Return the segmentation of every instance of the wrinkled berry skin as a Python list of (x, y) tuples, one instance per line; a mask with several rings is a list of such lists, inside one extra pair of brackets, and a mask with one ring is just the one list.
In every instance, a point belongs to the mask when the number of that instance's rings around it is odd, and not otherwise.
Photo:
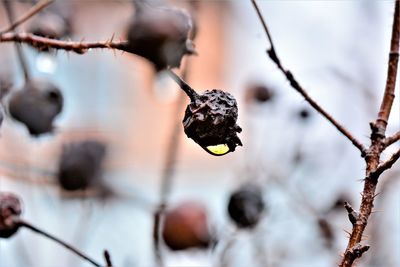
[(101, 167), (106, 151), (106, 146), (99, 141), (87, 140), (88, 141), (83, 141), (64, 145), (63, 148), (59, 163), (58, 172), (58, 180), (62, 188), (69, 191), (82, 190), (87, 188), (92, 185), (94, 181), (98, 178), (101, 172)]
[(193, 54), (194, 50), (189, 35), (192, 28), (192, 21), (188, 13), (182, 9), (167, 7), (142, 7), (136, 10), (135, 14), (129, 26), (127, 34), (128, 43), (126, 51), (133, 53), (146, 59), (153, 63), (157, 71), (163, 70), (168, 67), (179, 67), (181, 62), (182, 57), (186, 54)]
[(61, 91), (54, 85), (48, 81), (44, 80), (33, 80), (25, 84), (23, 88), (15, 92), (11, 97), (9, 103), (9, 112), (14, 119), (24, 124), (28, 129), (31, 135), (36, 136), (43, 134), (52, 132), (53, 128), (53, 121), (58, 114), (62, 111), (63, 103), (63, 97)]
[(19, 227), (18, 225), (12, 222), (11, 216), (15, 216), (19, 217), (22, 213), (21, 202), (17, 196), (11, 193), (4, 192), (0, 192), (0, 238), (8, 238), (15, 234), (18, 231)]
[(205, 91), (205, 93), (199, 96), (187, 106), (183, 122), (184, 130), (187, 136), (203, 147), (222, 144), (227, 144), (231, 152), (234, 151), (237, 145), (242, 146), (242, 143), (236, 133), (243, 131), (236, 123), (238, 115), (237, 103), (234, 97), (230, 94), (219, 90), (214, 89)]
[(262, 215), (265, 209), (265, 205), (262, 196), (261, 190), (254, 185), (248, 185), (234, 192), (230, 197), (228, 205), (228, 212), (231, 219), (235, 222), (238, 227), (243, 228), (251, 228), (255, 226), (258, 222)]
[(211, 242), (211, 236), (208, 229), (207, 220), (207, 214), (205, 209), (201, 204), (190, 202), (182, 204), (175, 208), (166, 212), (162, 232), (163, 240), (170, 249), (175, 250), (183, 250), (191, 248), (207, 248)]

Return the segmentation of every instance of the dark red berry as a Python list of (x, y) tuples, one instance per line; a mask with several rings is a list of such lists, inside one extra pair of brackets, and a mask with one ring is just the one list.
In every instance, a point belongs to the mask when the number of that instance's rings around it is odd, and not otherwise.
[(54, 85), (48, 81), (44, 80), (33, 80), (25, 84), (22, 89), (15, 92), (11, 97), (9, 103), (9, 110), (12, 117), (24, 124), (28, 129), (31, 135), (35, 136), (52, 132), (53, 128), (53, 121), (58, 114), (62, 111), (63, 103), (63, 97), (60, 90)]
[(254, 185), (247, 185), (232, 193), (229, 200), (228, 207), (228, 212), (231, 219), (235, 222), (238, 227), (243, 228), (252, 228), (257, 224), (261, 217), (265, 209), (265, 205), (260, 188)]
[(102, 164), (106, 151), (106, 146), (102, 142), (91, 140), (83, 141), (64, 145), (60, 159), (59, 164), (57, 177), (60, 184), (63, 189), (71, 191), (76, 190), (82, 190), (87, 188), (93, 184), (101, 174), (102, 168)]
[(224, 155), (215, 152), (210, 148), (220, 145), (226, 145), (229, 150), (225, 153), (234, 151), (237, 145), (242, 146), (241, 139), (236, 135), (243, 130), (236, 124), (238, 113), (237, 103), (235, 99), (231, 94), (218, 90), (214, 89), (210, 91), (208, 90), (203, 94), (198, 96), (187, 106), (183, 122), (184, 130), (187, 136), (192, 139), (207, 151), (215, 155)]
[(189, 38), (190, 32), (192, 28), (192, 21), (189, 15), (185, 10), (171, 7), (152, 7), (142, 4), (137, 6), (136, 12), (130, 23), (127, 35), (128, 43), (126, 50), (130, 52), (145, 58), (154, 64), (157, 71), (170, 67), (179, 67), (183, 56), (187, 54), (191, 54), (195, 53), (192, 42)]
[(11, 193), (5, 192), (0, 192), (0, 238), (9, 238), (18, 231), (19, 225), (15, 222), (15, 218), (20, 216), (22, 212), (21, 203), (20, 199), (15, 195)]
[(163, 239), (168, 247), (173, 250), (183, 250), (191, 248), (207, 248), (211, 242), (211, 236), (209, 232), (207, 218), (207, 214), (205, 208), (200, 203), (188, 202), (180, 205), (166, 212), (162, 232)]

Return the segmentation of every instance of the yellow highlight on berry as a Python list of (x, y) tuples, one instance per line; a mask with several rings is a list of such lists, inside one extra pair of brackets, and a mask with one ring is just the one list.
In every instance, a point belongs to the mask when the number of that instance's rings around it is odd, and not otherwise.
[(212, 154), (217, 156), (221, 156), (226, 154), (231, 151), (230, 150), (229, 147), (225, 144), (218, 144), (220, 145), (208, 146), (206, 147), (207, 151)]

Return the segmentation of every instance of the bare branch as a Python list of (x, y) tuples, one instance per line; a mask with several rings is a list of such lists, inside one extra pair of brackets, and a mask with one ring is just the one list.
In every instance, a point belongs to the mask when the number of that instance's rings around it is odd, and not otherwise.
[(391, 168), (394, 164), (400, 157), (400, 149), (392, 155), (388, 160), (378, 166), (376, 170), (370, 174), (370, 178), (372, 179), (377, 180), (382, 173), (387, 170)]
[(0, 42), (12, 42), (28, 44), (29, 45), (40, 50), (52, 48), (53, 49), (70, 51), (74, 52), (78, 54), (82, 54), (86, 53), (90, 49), (115, 49), (123, 51), (127, 51), (125, 49), (128, 41), (112, 41), (110, 40), (94, 42), (84, 42), (64, 41), (48, 38), (38, 36), (33, 34), (27, 33), (18, 33), (10, 32), (0, 35)]
[(400, 131), (391, 136), (386, 138), (384, 141), (384, 146), (387, 147), (391, 145), (400, 140)]
[(338, 122), (326, 111), (313, 99), (311, 98), (305, 90), (299, 83), (291, 72), (283, 67), (279, 58), (277, 55), (269, 30), (262, 14), (255, 0), (251, 0), (252, 3), (262, 24), (270, 43), (270, 49), (267, 50), (267, 53), (272, 61), (276, 64), (280, 71), (284, 74), (286, 78), (289, 82), (292, 88), (302, 95), (307, 102), (318, 112), (336, 127), (337, 131), (338, 130), (351, 141), (354, 146), (358, 148), (364, 157), (366, 150), (363, 144), (359, 141), (343, 126)]
[(17, 27), (25, 22), (31, 18), (45, 8), (54, 2), (54, 0), (42, 0), (36, 4), (26, 13), (16, 20), (10, 25), (2, 30), (0, 30), (0, 35), (13, 30), (17, 28)]
[(344, 257), (345, 266), (352, 266), (352, 265), (356, 259), (361, 257), (363, 253), (364, 253), (369, 250), (370, 246), (366, 245), (364, 246), (360, 244), (355, 245), (355, 246), (348, 250), (346, 250)]
[(394, 92), (396, 80), (398, 59), (400, 35), (400, 2), (397, 0), (395, 3), (395, 10), (393, 20), (393, 24), (390, 50), (388, 68), (388, 75), (386, 83), (385, 90), (377, 120), (371, 124), (371, 144), (366, 155), (366, 175), (359, 213), (356, 223), (353, 227), (350, 238), (341, 263), (339, 267), (351, 267), (356, 259), (363, 254), (358, 252), (355, 258), (354, 248), (358, 248), (363, 237), (363, 234), (368, 222), (368, 219), (372, 211), (374, 200), (376, 196), (375, 192), (379, 176), (386, 170), (392, 167), (394, 163), (400, 156), (400, 150), (393, 154), (391, 158), (383, 164), (379, 164), (380, 158), (386, 142), (385, 135), (388, 120), (392, 107), (394, 96)]
[(377, 134), (381, 136), (385, 136), (385, 133), (388, 119), (390, 115), (391, 110), (395, 95), (395, 91), (397, 72), (399, 53), (400, 27), (399, 1), (397, 0), (395, 2), (395, 10), (393, 24), (388, 65), (387, 79), (383, 98), (382, 100), (380, 109), (378, 115), (378, 119), (376, 120)]
[(17, 225), (22, 226), (31, 230), (48, 238), (63, 246), (64, 247), (90, 263), (97, 267), (102, 267), (102, 265), (96, 262), (81, 252), (77, 249), (58, 238), (44, 231), (21, 219), (17, 218), (14, 221)]

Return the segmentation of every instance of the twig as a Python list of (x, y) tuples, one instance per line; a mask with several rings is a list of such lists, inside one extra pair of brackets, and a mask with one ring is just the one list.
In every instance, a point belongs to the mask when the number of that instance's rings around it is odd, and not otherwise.
[(400, 131), (398, 131), (398, 132), (391, 136), (386, 138), (384, 141), (384, 146), (387, 147), (391, 145), (400, 140)]
[(50, 49), (48, 48), (70, 51), (74, 52), (78, 54), (82, 54), (86, 53), (90, 49), (100, 49), (104, 48), (109, 49), (115, 49), (123, 51), (126, 51), (127, 41), (113, 41), (112, 39), (104, 41), (92, 42), (84, 42), (64, 41), (48, 38), (42, 37), (29, 33), (21, 33), (9, 32), (0, 35), (0, 42), (12, 42), (28, 44), (29, 45), (40, 50), (43, 49)]
[(381, 174), (385, 171), (391, 168), (396, 161), (400, 158), (400, 149), (392, 155), (388, 160), (378, 166), (376, 170), (370, 174), (370, 178), (376, 180), (374, 179), (378, 179)]
[[(359, 213), (356, 223), (352, 230), (340, 267), (351, 267), (356, 259), (361, 257), (362, 253), (355, 257), (354, 248), (360, 247), (363, 234), (368, 222), (368, 219), (372, 211), (373, 203), (376, 196), (375, 192), (379, 176), (385, 170), (391, 167), (400, 155), (400, 150), (395, 153), (390, 159), (379, 166), (380, 157), (382, 152), (385, 148), (385, 134), (388, 120), (393, 103), (396, 80), (398, 60), (400, 35), (400, 2), (397, 0), (395, 3), (395, 10), (393, 20), (393, 24), (388, 66), (388, 74), (384, 94), (376, 121), (371, 124), (371, 144), (368, 150), (365, 158), (367, 167), (366, 174)], [(367, 251), (364, 248), (363, 252)]]
[[(28, 82), (30, 79), (29, 69), (28, 68), (26, 59), (24, 55), (21, 47), (20, 44), (16, 43), (15, 46), (20, 64), (24, 75), (25, 81), (26, 82)], [(12, 2), (11, 4), (10, 0), (3, 0), (3, 4), (6, 11), (6, 12), (10, 25), (13, 25), (15, 18), (14, 11), (12, 7)]]
[(108, 267), (113, 267), (112, 260), (111, 262), (111, 257), (108, 251), (109, 250), (104, 250), (104, 257), (107, 265), (105, 266)]
[(199, 96), (195, 90), (188, 85), (185, 81), (172, 71), (173, 70), (167, 69), (168, 73), (172, 78), (178, 85), (186, 94), (191, 100), (193, 103), (198, 96)]
[[(176, 161), (179, 147), (180, 127), (180, 120), (173, 120), (172, 132), (170, 138), (165, 157), (164, 169), (162, 173), (161, 180), (160, 202), (154, 216), (153, 235), (153, 240), (155, 256), (158, 267), (164, 266), (160, 246), (161, 224), (166, 207), (168, 198), (172, 185), (172, 179), (174, 175)], [(197, 93), (173, 72), (169, 70), (167, 71), (190, 98), (197, 96)], [(185, 98), (183, 93), (181, 93), (176, 104), (175, 112), (173, 114), (175, 119), (177, 113), (179, 113), (184, 103)], [(190, 62), (188, 59), (184, 67), (183, 76), (185, 78), (189, 72)]]
[(22, 226), (27, 228), (50, 239), (63, 246), (64, 247), (92, 264), (97, 267), (102, 267), (102, 265), (96, 262), (81, 252), (77, 249), (61, 240), (62, 239), (57, 238), (50, 234), (42, 230), (23, 220), (18, 218), (16, 218), (15, 220), (14, 218), (14, 223), (20, 226)]
[(336, 127), (337, 131), (338, 130), (351, 141), (354, 146), (358, 148), (363, 156), (365, 155), (366, 149), (363, 144), (359, 141), (343, 126), (338, 122), (326, 111), (313, 99), (312, 99), (304, 89), (295, 78), (293, 74), (288, 70), (284, 68), (276, 52), (272, 38), (266, 23), (258, 5), (255, 0), (251, 0), (252, 3), (263, 26), (265, 32), (267, 36), (270, 43), (270, 48), (266, 51), (271, 60), (276, 64), (280, 71), (284, 74), (286, 78), (289, 82), (292, 88), (302, 95), (307, 102), (318, 112)]
[(10, 25), (2, 30), (0, 30), (0, 35), (7, 32), (11, 31), (17, 28), (17, 27), (25, 22), (31, 18), (45, 8), (54, 2), (54, 0), (42, 0), (36, 4), (26, 13), (16, 20)]

